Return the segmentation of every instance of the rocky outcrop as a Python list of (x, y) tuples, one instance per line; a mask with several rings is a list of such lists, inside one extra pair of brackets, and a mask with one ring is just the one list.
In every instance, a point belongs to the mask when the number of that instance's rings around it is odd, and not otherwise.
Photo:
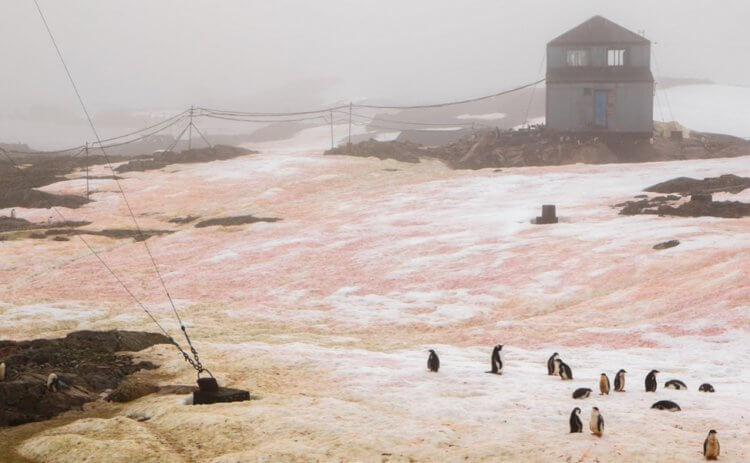
[(735, 194), (740, 192), (750, 187), (750, 178), (730, 174), (716, 177), (700, 180), (687, 177), (680, 177), (648, 187), (643, 191), (659, 193), (677, 193), (683, 195), (689, 195), (703, 193), (710, 193), (725, 192)]
[(185, 150), (180, 152), (167, 151), (153, 154), (150, 159), (134, 159), (113, 169), (118, 173), (134, 171), (142, 171), (160, 169), (169, 165), (185, 163), (198, 163), (209, 162), (217, 160), (226, 160), (258, 152), (238, 147), (226, 145), (214, 145), (216, 146), (206, 148)]
[[(5, 362), (7, 370), (5, 380), (0, 383), (0, 426), (9, 426), (48, 419), (65, 411), (81, 407), (84, 403), (99, 399), (104, 391), (117, 388), (127, 376), (141, 369), (155, 369), (155, 365), (149, 362), (134, 363), (131, 356), (117, 353), (123, 351), (139, 351), (157, 344), (169, 344), (170, 340), (161, 334), (115, 330), (102, 332), (84, 331), (73, 332), (61, 339), (39, 339), (21, 342), (0, 340), (0, 362)], [(56, 390), (48, 390), (46, 384), (49, 373), (55, 373), (59, 379), (60, 387)]]

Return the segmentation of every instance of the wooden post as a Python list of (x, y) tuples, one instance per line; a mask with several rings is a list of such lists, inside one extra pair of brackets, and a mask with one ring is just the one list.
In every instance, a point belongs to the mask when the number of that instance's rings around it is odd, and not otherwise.
[(194, 106), (192, 104), (191, 106), (189, 116), (190, 120), (189, 127), (188, 146), (188, 150), (190, 150), (192, 146), (192, 137), (193, 117), (193, 110)]
[(349, 110), (349, 124), (348, 143), (349, 153), (351, 153), (351, 137), (352, 117), (352, 104), (350, 101)]
[(85, 145), (85, 159), (86, 181), (86, 197), (88, 201), (90, 192), (89, 187), (89, 155), (88, 142), (86, 142)]
[(333, 112), (331, 109), (330, 114), (330, 122), (331, 142), (331, 148), (333, 151), (334, 147), (334, 138), (333, 119)]

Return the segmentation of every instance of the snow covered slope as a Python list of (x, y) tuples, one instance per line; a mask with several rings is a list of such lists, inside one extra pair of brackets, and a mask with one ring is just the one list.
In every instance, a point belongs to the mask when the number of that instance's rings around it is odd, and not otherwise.
[[(699, 461), (702, 441), (710, 427), (719, 430), (723, 461), (750, 461), (750, 372), (750, 219), (624, 217), (610, 206), (638, 195), (642, 188), (677, 176), (709, 177), (727, 173), (750, 176), (750, 158), (623, 165), (581, 165), (453, 172), (437, 161), (410, 164), (372, 159), (323, 156), (309, 145), (325, 146), (329, 132), (307, 132), (291, 143), (264, 144), (265, 153), (226, 161), (171, 166), (162, 170), (126, 174), (122, 182), (143, 228), (172, 229), (174, 234), (150, 238), (149, 244), (205, 362), (224, 385), (247, 388), (260, 399), (243, 404), (187, 407), (175, 396), (150, 396), (121, 407), (97, 403), (79, 419), (59, 418), (8, 436), (19, 453), (36, 462), (80, 461), (105, 454), (113, 461), (305, 462), (310, 461)], [(0, 338), (19, 339), (63, 334), (73, 329), (156, 329), (78, 241), (29, 240), (0, 242)], [(141, 243), (90, 237), (107, 262), (175, 335), (179, 332)], [(94, 228), (129, 227), (126, 209), (109, 180), (95, 180), (94, 202), (64, 213), (72, 220), (91, 220)], [(164, 383), (191, 383), (195, 376), (169, 346), (156, 346), (141, 355), (163, 366), (142, 376)], [(601, 408), (607, 424), (604, 437), (568, 434), (567, 417), (574, 406)], [(628, 370), (627, 392), (575, 402), (570, 396), (575, 387), (595, 387), (600, 372), (613, 376), (620, 367)], [(207, 218), (249, 214), (283, 220), (242, 226), (197, 228), (167, 223), (171, 217), (193, 215)], [(546, 376), (545, 361), (556, 350), (573, 367), (574, 382)], [(499, 377), (486, 374), (492, 344), (505, 344), (506, 373)], [(557, 204), (560, 224), (537, 227), (529, 222), (547, 202)], [(643, 377), (652, 367), (662, 371), (657, 394), (643, 393)], [(666, 398), (677, 401), (683, 413), (650, 411), (650, 403)], [(428, 347), (437, 349), (443, 363), (436, 375), (425, 370)], [(81, 179), (47, 186), (47, 191), (82, 191)], [(664, 391), (661, 386), (672, 377), (686, 381), (689, 391)], [(46, 221), (48, 210), (16, 210), (19, 216)], [(679, 238), (680, 246), (655, 252), (653, 244)], [(704, 380), (715, 384), (716, 394), (701, 394), (695, 389)]]

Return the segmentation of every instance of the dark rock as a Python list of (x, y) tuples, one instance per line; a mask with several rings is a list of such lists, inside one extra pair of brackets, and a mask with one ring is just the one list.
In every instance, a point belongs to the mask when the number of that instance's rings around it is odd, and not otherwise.
[(690, 200), (692, 202), (712, 202), (712, 196), (711, 194), (703, 193), (696, 193), (691, 195)]
[(244, 215), (242, 216), (238, 216), (224, 217), (205, 220), (197, 223), (193, 227), (200, 228), (214, 226), (230, 226), (247, 224), (251, 224), (259, 222), (266, 222), (271, 223), (283, 220), (279, 218), (271, 218), (255, 217), (251, 215)]
[(135, 159), (130, 161), (115, 168), (117, 173), (136, 171), (142, 171), (160, 169), (169, 165), (184, 163), (195, 163), (208, 162), (218, 160), (226, 160), (250, 154), (254, 154), (258, 152), (238, 147), (226, 145), (215, 145), (212, 147), (185, 150), (178, 153), (171, 151), (162, 152), (153, 154), (151, 159)]
[(732, 193), (738, 193), (750, 187), (750, 178), (737, 176), (732, 174), (728, 174), (717, 177), (700, 180), (687, 177), (680, 177), (648, 187), (644, 191), (659, 193), (678, 193), (682, 195), (691, 195), (699, 193), (725, 192)]
[(169, 223), (184, 224), (192, 222), (196, 220), (201, 217), (189, 215), (188, 216), (180, 217), (175, 217), (168, 220)]
[(666, 249), (678, 246), (680, 244), (679, 240), (671, 240), (665, 242), (659, 243), (653, 246), (653, 249), (658, 250)]
[(726, 218), (738, 218), (750, 216), (750, 203), (726, 201), (710, 201), (694, 200), (676, 206), (668, 205), (668, 201), (658, 200), (657, 201), (644, 199), (637, 201), (630, 201), (626, 202), (620, 211), (620, 215), (631, 215), (646, 214), (664, 216), (697, 217), (706, 216)]
[[(0, 361), (6, 363), (6, 381), (0, 382), (0, 426), (14, 425), (47, 419), (67, 410), (81, 407), (84, 403), (98, 399), (101, 392), (110, 389), (116, 389), (124, 378), (138, 370), (157, 368), (149, 362), (134, 363), (131, 356), (117, 353), (121, 351), (137, 351), (159, 344), (171, 344), (170, 340), (161, 334), (127, 331), (78, 331), (60, 339), (39, 339), (19, 342), (0, 339)], [(47, 391), (46, 377), (53, 372), (57, 374), (61, 384), (60, 390), (56, 392)]]
[(420, 157), (423, 153), (419, 145), (410, 142), (394, 141), (385, 141), (383, 142), (372, 139), (358, 143), (346, 144), (338, 146), (325, 152), (326, 155), (346, 155), (362, 157), (375, 157), (379, 159), (392, 159), (409, 163), (418, 163)]

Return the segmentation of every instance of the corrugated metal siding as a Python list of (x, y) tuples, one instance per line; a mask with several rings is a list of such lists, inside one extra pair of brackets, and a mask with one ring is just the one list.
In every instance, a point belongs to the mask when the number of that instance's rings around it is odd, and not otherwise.
[[(632, 82), (631, 83), (595, 84), (578, 83), (572, 84), (547, 84), (547, 118), (546, 125), (550, 130), (563, 131), (575, 131), (584, 132), (591, 131), (637, 133), (648, 133), (652, 132), (653, 110), (653, 87), (651, 83)], [(608, 129), (597, 129), (594, 125), (594, 96), (595, 90), (605, 89), (609, 91)], [(590, 95), (584, 95), (584, 88), (591, 88)]]

